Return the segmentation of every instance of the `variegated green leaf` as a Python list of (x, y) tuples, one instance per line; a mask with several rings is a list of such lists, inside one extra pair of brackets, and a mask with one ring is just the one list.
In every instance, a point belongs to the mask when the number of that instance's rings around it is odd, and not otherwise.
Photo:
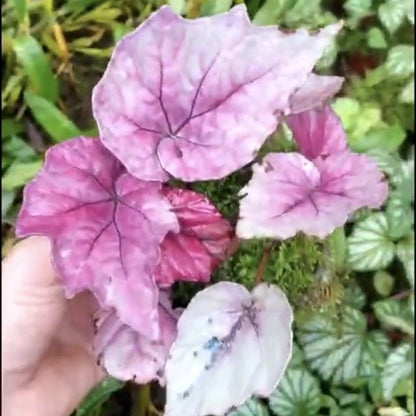
[(373, 303), (373, 308), (378, 319), (382, 324), (388, 328), (395, 328), (401, 330), (401, 331), (410, 335), (414, 335), (414, 329), (413, 318), (412, 313), (408, 306), (406, 302), (395, 299), (388, 299), (380, 301)]
[(400, 163), (399, 167), (395, 170), (394, 174), (391, 178), (391, 182), (395, 188), (402, 198), (410, 202), (414, 202), (414, 188), (415, 182), (414, 173), (414, 160), (410, 159)]
[(371, 11), (372, 0), (348, 0), (344, 2), (344, 9), (352, 16), (363, 16), (367, 14)]
[(378, 16), (380, 20), (384, 26), (390, 33), (394, 33), (399, 27), (405, 19), (406, 12), (406, 8), (405, 4), (407, 0), (388, 0), (382, 3), (378, 10)]
[(327, 239), (330, 255), (334, 265), (335, 269), (339, 271), (343, 270), (345, 266), (347, 250), (347, 242), (344, 231), (343, 227), (339, 227)]
[(389, 235), (392, 239), (397, 240), (407, 234), (412, 230), (414, 221), (414, 211), (411, 206), (408, 200), (402, 197), (402, 196), (399, 192), (391, 193), (388, 201), (385, 214), (387, 221), (388, 225)]
[(358, 284), (354, 283), (354, 284), (348, 286), (344, 289), (344, 293), (343, 302), (347, 305), (355, 309), (360, 310), (365, 306), (366, 302), (366, 296), (363, 290)]
[(231, 411), (227, 413), (227, 416), (270, 416), (267, 407), (259, 400), (255, 398), (251, 398), (246, 402), (242, 405)]
[(372, 149), (367, 152), (367, 156), (373, 159), (377, 164), (380, 170), (389, 176), (392, 176), (400, 166), (401, 160), (397, 153), (398, 152), (392, 153), (386, 152), (385, 150), (379, 149)]
[(330, 380), (335, 384), (343, 383), (361, 376), (369, 376), (382, 367), (388, 347), (388, 341), (382, 332), (367, 332), (366, 325), (366, 320), (363, 314), (359, 311), (346, 306), (340, 317), (334, 316), (333, 311), (324, 311), (316, 314), (308, 321), (299, 327), (298, 339), (305, 353), (306, 359), (312, 368), (319, 373), (324, 380)]
[(384, 398), (389, 401), (393, 394), (394, 387), (396, 386), (399, 381), (411, 375), (414, 367), (414, 348), (412, 344), (408, 343), (401, 344), (391, 352), (387, 358), (385, 366), (382, 375), (382, 382)]
[(385, 268), (392, 260), (395, 253), (395, 244), (390, 240), (387, 220), (383, 213), (376, 213), (369, 216), (362, 221), (355, 225), (354, 229), (351, 235), (348, 239), (348, 263), (352, 269), (359, 271), (375, 270)]
[(390, 75), (401, 77), (406, 77), (412, 75), (414, 72), (414, 49), (413, 45), (402, 45), (393, 46), (389, 51), (386, 63), (386, 67)]
[(396, 406), (392, 406), (390, 407), (380, 407), (377, 414), (380, 416), (409, 416), (410, 414), (408, 411), (400, 407)]
[(406, 85), (402, 90), (399, 97), (401, 102), (409, 104), (414, 104), (415, 91), (414, 90), (415, 87), (414, 83), (414, 79), (412, 78)]
[(278, 386), (269, 398), (269, 405), (272, 412), (279, 416), (315, 416), (321, 407), (321, 399), (320, 401), (321, 392), (318, 381), (305, 369), (288, 369)]
[(401, 261), (404, 267), (406, 274), (408, 280), (411, 287), (414, 288), (414, 283), (415, 279), (414, 277), (415, 273), (414, 254), (415, 250), (414, 243), (414, 234), (412, 231), (408, 236), (397, 244), (396, 253), (398, 257)]

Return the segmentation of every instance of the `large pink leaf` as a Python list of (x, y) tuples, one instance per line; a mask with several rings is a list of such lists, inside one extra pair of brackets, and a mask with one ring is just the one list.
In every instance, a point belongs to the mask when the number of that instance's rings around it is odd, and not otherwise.
[(232, 228), (205, 196), (195, 192), (183, 189), (166, 187), (164, 192), (178, 218), (180, 229), (179, 233), (169, 232), (161, 244), (161, 261), (156, 267), (154, 274), (157, 284), (162, 287), (169, 286), (178, 280), (193, 281), (209, 281), (212, 270), (216, 267), (225, 259), (227, 250), (231, 242)]
[(175, 416), (190, 415), (196, 416), (213, 415), (223, 415), (230, 407), (240, 405), (252, 395), (268, 396), (276, 386), (283, 374), (291, 355), (292, 337), (292, 312), (286, 297), (277, 287), (265, 284), (258, 285), (250, 294), (243, 286), (229, 282), (220, 282), (198, 293), (192, 300), (178, 321), (178, 335), (171, 348), (165, 368), (167, 385), (167, 401), (165, 411), (165, 416)]
[(283, 33), (272, 27), (259, 27), (251, 25), (244, 5), (239, 5), (226, 13), (194, 20), (186, 20), (177, 15), (167, 6), (163, 6), (133, 32), (125, 36), (117, 45), (103, 77), (93, 91), (93, 112), (98, 125), (102, 142), (136, 177), (147, 180), (168, 180), (171, 175), (187, 181), (214, 179), (223, 177), (252, 161), (267, 136), (275, 130), (277, 123), (276, 115), (289, 114), (293, 105), (297, 108), (302, 107), (302, 100), (307, 100), (306, 107), (320, 100), (322, 91), (312, 88), (304, 89), (302, 95), (292, 102), (293, 94), (306, 83), (316, 62), (341, 26), (334, 24), (313, 35), (302, 29), (292, 33)]
[(308, 159), (313, 160), (319, 157), (323, 157), (343, 151), (347, 149), (347, 139), (341, 123), (338, 117), (327, 104), (322, 108), (314, 109), (287, 117), (287, 124), (292, 130), (294, 139), (298, 144), (300, 153)]
[(344, 151), (327, 157), (325, 160), (319, 158), (315, 164), (298, 153), (273, 153), (265, 157), (262, 164), (254, 166), (252, 179), (241, 192), (243, 198), (240, 204), (240, 219), (237, 225), (237, 235), (242, 238), (267, 237), (285, 239), (293, 236), (298, 232), (320, 237), (324, 237), (346, 222), (348, 215), (356, 209), (366, 206), (376, 208), (380, 206), (387, 196), (387, 186), (376, 164), (365, 156)]
[[(52, 239), (54, 261), (69, 297), (86, 289), (92, 290), (103, 306), (115, 308), (122, 321), (150, 337), (157, 336), (157, 306), (158, 291), (151, 273), (160, 256), (159, 245), (168, 231), (178, 231), (178, 223), (169, 203), (162, 194), (160, 183), (141, 181), (126, 173), (122, 166), (101, 144), (99, 140), (79, 137), (54, 146), (47, 151), (44, 167), (32, 182), (25, 187), (23, 206), (18, 218), (16, 232), (19, 237), (35, 234), (47, 235)], [(135, 313), (138, 302), (141, 313)]]
[[(97, 331), (94, 343), (94, 348), (101, 364), (109, 375), (121, 380), (132, 380), (139, 384), (145, 384), (153, 380), (158, 380), (160, 384), (164, 386), (164, 368), (170, 347), (176, 336), (176, 324), (179, 314), (171, 309), (170, 303), (162, 299), (165, 295), (162, 291), (158, 309), (160, 335), (157, 340), (152, 340), (134, 330), (119, 319), (115, 310), (101, 311), (96, 325)], [(136, 313), (141, 314), (139, 303), (137, 304)]]

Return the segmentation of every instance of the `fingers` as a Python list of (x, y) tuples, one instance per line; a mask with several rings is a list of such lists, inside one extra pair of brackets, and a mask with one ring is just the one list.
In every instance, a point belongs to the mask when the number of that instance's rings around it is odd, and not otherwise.
[(44, 237), (29, 237), (15, 246), (11, 253), (2, 263), (2, 361), (3, 365), (2, 372), (19, 375), (24, 379), (34, 369), (49, 346), (53, 335), (56, 331), (64, 315), (66, 304), (62, 288), (57, 279), (50, 260), (51, 247), (48, 239)]
[(59, 348), (55, 345), (48, 353), (40, 364), (40, 368), (32, 380), (12, 396), (8, 395), (2, 409), (4, 416), (69, 416), (91, 389), (98, 383), (104, 379), (104, 374), (96, 365), (92, 354), (79, 347), (65, 347)]
[[(34, 379), (32, 385), (34, 390), (32, 394), (36, 397), (45, 397), (45, 392), (55, 390), (58, 399), (50, 402), (50, 413), (44, 412), (41, 416), (55, 416), (59, 415), (66, 416), (70, 414), (80, 404), (82, 400), (95, 385), (104, 379), (104, 372), (96, 365), (96, 360), (92, 353), (86, 351), (80, 348), (75, 348), (71, 351), (68, 347), (66, 350), (56, 355), (52, 354), (47, 357), (48, 362), (42, 363), (43, 371), (39, 372), (38, 377)], [(44, 390), (36, 394), (37, 389)], [(57, 403), (61, 403), (58, 409), (56, 406)]]

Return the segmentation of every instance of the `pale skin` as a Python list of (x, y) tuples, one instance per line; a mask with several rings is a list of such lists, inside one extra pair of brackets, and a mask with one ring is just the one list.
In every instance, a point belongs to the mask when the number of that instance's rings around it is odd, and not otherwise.
[(97, 365), (93, 350), (93, 315), (98, 306), (90, 294), (84, 293), (76, 296), (69, 301), (65, 298), (63, 290), (50, 261), (50, 244), (48, 239), (43, 237), (30, 237), (17, 244), (2, 263), (2, 332), (1, 336), (2, 348), (2, 416), (68, 416), (79, 404), (88, 391), (104, 378), (104, 374)]

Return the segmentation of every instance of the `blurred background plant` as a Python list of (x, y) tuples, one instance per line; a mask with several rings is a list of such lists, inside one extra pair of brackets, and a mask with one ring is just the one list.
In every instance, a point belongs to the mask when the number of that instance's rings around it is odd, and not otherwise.
[[(228, 414), (235, 416), (318, 416), (395, 416), (414, 415), (413, 388), (414, 354), (414, 2), (409, 0), (245, 0), (254, 24), (293, 29), (303, 26), (312, 29), (343, 19), (345, 28), (317, 65), (318, 72), (341, 75), (346, 79), (343, 89), (332, 105), (347, 131), (350, 147), (357, 152), (365, 152), (375, 159), (389, 180), (390, 196), (380, 211), (362, 210), (353, 215), (345, 228), (336, 230), (325, 242), (298, 236), (277, 246), (264, 241), (247, 242), (214, 273), (213, 280), (228, 279), (250, 286), (266, 249), (269, 260), (262, 271), (264, 280), (278, 284), (286, 291), (295, 309), (295, 349), (289, 368), (279, 386), (268, 400), (253, 399)], [(51, 145), (80, 134), (93, 136), (98, 133), (91, 114), (91, 89), (101, 76), (115, 43), (165, 2), (161, 0), (6, 0), (2, 7), (2, 256), (6, 254), (14, 242), (13, 224), (21, 202), (22, 188), (41, 168), (44, 152)], [(109, 379), (92, 391), (76, 411), (76, 416), (143, 416), (163, 413), (163, 391), (152, 386), (139, 387)], [(250, 170), (242, 170), (218, 182), (195, 183), (191, 187), (207, 194), (230, 221), (235, 221), (238, 213), (238, 191), (250, 177)], [(192, 18), (223, 12), (243, 0), (169, 0), (169, 4), (185, 17)], [(283, 125), (265, 144), (265, 150), (281, 149), (291, 145)], [(175, 300), (183, 306), (200, 287), (183, 284), (175, 287)]]

